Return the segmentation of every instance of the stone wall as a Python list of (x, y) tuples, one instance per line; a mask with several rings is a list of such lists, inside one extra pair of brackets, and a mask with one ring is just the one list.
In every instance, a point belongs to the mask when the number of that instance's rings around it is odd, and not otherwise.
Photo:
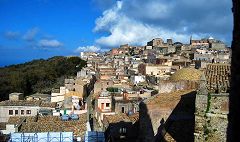
[(228, 114), (229, 110), (228, 105), (229, 107), (229, 94), (227, 93), (223, 93), (219, 94), (211, 94), (211, 97), (209, 111), (210, 113), (221, 114)]
[[(121, 100), (123, 101), (113, 101), (115, 102), (114, 104), (115, 108), (115, 112), (118, 113), (126, 113), (128, 114), (130, 112), (134, 112), (134, 113), (138, 111), (139, 109), (138, 101), (131, 101), (125, 100), (127, 101)], [(125, 112), (122, 112), (123, 111)]]
[(227, 126), (228, 124), (227, 115), (229, 111), (228, 108), (229, 101), (229, 97), (227, 93), (222, 93), (218, 94), (197, 94), (196, 101), (195, 123), (195, 134), (194, 132), (195, 138), (195, 142), (210, 141), (208, 142), (216, 141), (220, 142), (222, 141), (226, 141)]
[[(143, 142), (165, 141), (169, 138), (165, 138), (166, 134), (171, 137), (173, 141), (194, 141), (193, 131), (194, 133), (194, 116), (195, 96), (195, 92), (189, 92), (179, 95), (181, 96), (172, 96), (171, 98), (167, 97), (165, 98), (161, 98), (161, 105), (154, 103), (155, 104), (150, 103), (146, 100), (140, 103), (139, 114), (139, 140)], [(149, 101), (157, 99), (153, 95), (153, 98), (150, 98)], [(162, 103), (163, 100), (164, 106)]]
[[(38, 111), (41, 108), (37, 106), (0, 106), (0, 122), (7, 122), (10, 116), (33, 116), (37, 115)], [(11, 115), (9, 115), (9, 110), (12, 110), (13, 112), (13, 114)], [(31, 114), (26, 114), (28, 109), (29, 110), (31, 111)], [(19, 114), (15, 114), (15, 111), (19, 112), (17, 113)], [(24, 114), (21, 114), (23, 110)]]
[(19, 100), (23, 100), (24, 98), (24, 97), (23, 93), (12, 93), (10, 94), (9, 95), (9, 100), (18, 101)]
[(180, 90), (184, 90), (193, 89), (197, 88), (198, 84), (196, 82), (186, 81), (160, 81), (159, 85), (158, 90), (160, 94), (163, 93), (168, 93)]
[(210, 44), (210, 48), (212, 48), (214, 50), (224, 50), (226, 47), (227, 46), (223, 43), (212, 43)]

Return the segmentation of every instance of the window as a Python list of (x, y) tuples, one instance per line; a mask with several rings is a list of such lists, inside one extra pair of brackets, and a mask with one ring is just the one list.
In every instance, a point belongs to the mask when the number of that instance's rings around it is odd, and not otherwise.
[(13, 115), (13, 110), (9, 110), (9, 115)]
[(104, 109), (104, 103), (101, 103), (101, 109)]
[(110, 103), (106, 103), (106, 107), (110, 107)]
[(125, 134), (126, 132), (126, 128), (120, 128), (119, 131), (120, 134)]
[(18, 110), (15, 110), (15, 115), (18, 115)]
[(123, 133), (126, 133), (126, 128), (123, 128)]
[(31, 114), (31, 110), (27, 110), (26, 113), (27, 114)]
[(122, 109), (122, 113), (125, 113), (125, 110), (123, 106)]
[(21, 115), (24, 115), (24, 110), (21, 110)]

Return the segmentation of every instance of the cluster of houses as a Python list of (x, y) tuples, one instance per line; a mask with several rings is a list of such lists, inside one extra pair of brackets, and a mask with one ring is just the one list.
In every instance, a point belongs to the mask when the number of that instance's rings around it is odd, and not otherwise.
[[(9, 99), (0, 103), (0, 114), (0, 130), (3, 134), (18, 133), (32, 133), (57, 132), (62, 132), (58, 135), (67, 135), (67, 132), (78, 141), (132, 141), (181, 141), (182, 138), (186, 141), (202, 140), (207, 137), (209, 141), (213, 137), (205, 135), (205, 128), (201, 129), (195, 126), (195, 112), (199, 102), (208, 104), (209, 99), (204, 100), (206, 95), (214, 92), (216, 97), (225, 97), (229, 90), (231, 50), (222, 42), (211, 37), (206, 39), (194, 40), (191, 37), (189, 44), (184, 44), (180, 42), (174, 42), (170, 38), (165, 42), (160, 38), (156, 38), (150, 41), (144, 46), (140, 46), (122, 45), (118, 48), (114, 48), (109, 51), (104, 53), (86, 52), (81, 52), (80, 57), (87, 61), (87, 66), (83, 68), (77, 73), (76, 77), (65, 79), (65, 85), (59, 88), (53, 89), (51, 94), (36, 94), (23, 98), (23, 94), (19, 93), (13, 93), (9, 95)], [(39, 125), (46, 116), (50, 120), (56, 123), (45, 123), (54, 127), (43, 128)], [(203, 95), (202, 86), (205, 86), (205, 97), (200, 97), (195, 101), (197, 94)], [(213, 133), (222, 134), (225, 129), (218, 129)], [(196, 116), (196, 121), (205, 118)], [(228, 114), (225, 108), (223, 116)], [(209, 110), (203, 110), (209, 114)], [(10, 122), (16, 119), (15, 123)]]

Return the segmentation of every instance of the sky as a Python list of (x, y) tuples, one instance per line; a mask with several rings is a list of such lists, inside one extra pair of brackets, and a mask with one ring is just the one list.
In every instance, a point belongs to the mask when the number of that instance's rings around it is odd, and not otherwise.
[(117, 47), (122, 44), (139, 45), (145, 45), (147, 41), (159, 37), (165, 40), (169, 38), (184, 43), (188, 43), (191, 36), (195, 39), (211, 37), (224, 41), (229, 47), (231, 43), (233, 22), (231, 10), (231, 1), (227, 0), (117, 0), (25, 0), (0, 0), (0, 67), (13, 64), (23, 63), (34, 59), (47, 58), (54, 56), (65, 56), (78, 55), (82, 51), (106, 51), (112, 48)]

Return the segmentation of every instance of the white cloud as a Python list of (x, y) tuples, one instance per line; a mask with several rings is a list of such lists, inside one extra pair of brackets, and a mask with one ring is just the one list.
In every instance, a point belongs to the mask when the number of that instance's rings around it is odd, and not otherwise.
[(63, 44), (57, 40), (53, 39), (54, 40), (43, 39), (38, 42), (38, 43), (40, 47), (58, 47), (63, 46)]
[(103, 12), (103, 16), (97, 19), (96, 21), (96, 25), (94, 29), (94, 31), (98, 32), (99, 31), (107, 31), (111, 34), (107, 36), (103, 36), (96, 40), (96, 43), (100, 45), (101, 46), (112, 47), (127, 43), (137, 45), (142, 45), (146, 44), (146, 42), (156, 37), (161, 37), (179, 39), (186, 41), (189, 37), (191, 35), (177, 34), (175, 33), (156, 26), (145, 24), (139, 21), (134, 20), (125, 15), (120, 12), (123, 3), (122, 2), (118, 2), (112, 9), (107, 10)]
[(98, 52), (102, 49), (101, 48), (94, 46), (80, 46), (82, 47), (78, 47), (75, 51), (76, 52)]
[[(149, 41), (154, 38), (158, 37), (167, 38), (172, 38), (176, 41), (177, 40), (186, 42), (189, 40), (190, 34), (181, 34), (171, 31), (165, 29), (160, 27), (152, 26), (144, 24), (140, 22), (135, 21), (126, 17), (122, 17), (121, 21), (120, 21), (114, 25), (108, 30), (111, 34), (107, 36), (103, 36), (96, 40), (96, 43), (102, 46), (113, 47), (119, 46), (119, 45), (123, 44), (128, 43), (132, 45), (144, 45)], [(198, 35), (194, 35), (194, 37), (198, 37)]]
[(4, 36), (8, 39), (17, 39), (19, 36), (20, 35), (19, 32), (9, 31), (8, 31), (4, 33)]
[[(115, 5), (108, 9), (104, 11), (101, 17), (97, 18), (95, 22), (96, 24), (93, 30), (95, 32), (106, 32), (107, 34), (95, 40), (96, 44), (102, 47), (114, 47), (127, 43), (134, 45), (145, 45), (147, 41), (151, 40), (152, 38), (159, 37), (166, 39), (169, 38), (173, 38), (173, 40), (183, 42), (188, 42), (191, 35), (196, 38), (200, 38), (208, 36), (213, 36), (221, 39), (222, 37), (229, 38), (231, 35), (230, 25), (231, 21), (231, 16), (230, 10), (228, 11), (226, 7), (230, 5), (226, 0), (219, 2), (216, 5), (216, 0), (212, 0), (215, 2), (211, 2), (205, 7), (205, 3), (194, 0), (198, 3), (197, 7), (188, 0), (171, 1), (167, 0), (154, 0), (150, 1), (142, 0), (124, 0), (120, 1), (117, 1)], [(229, 22), (224, 21), (222, 17), (225, 17)]]
[(29, 41), (33, 41), (39, 30), (38, 28), (33, 28), (29, 30), (23, 35), (23, 39)]
[(103, 12), (103, 16), (96, 19), (96, 25), (94, 29), (94, 31), (101, 31), (101, 30), (105, 31), (105, 29), (111, 28), (108, 26), (110, 26), (119, 20), (119, 10), (121, 10), (122, 6), (122, 2), (120, 1), (118, 1), (116, 5), (114, 7)]

